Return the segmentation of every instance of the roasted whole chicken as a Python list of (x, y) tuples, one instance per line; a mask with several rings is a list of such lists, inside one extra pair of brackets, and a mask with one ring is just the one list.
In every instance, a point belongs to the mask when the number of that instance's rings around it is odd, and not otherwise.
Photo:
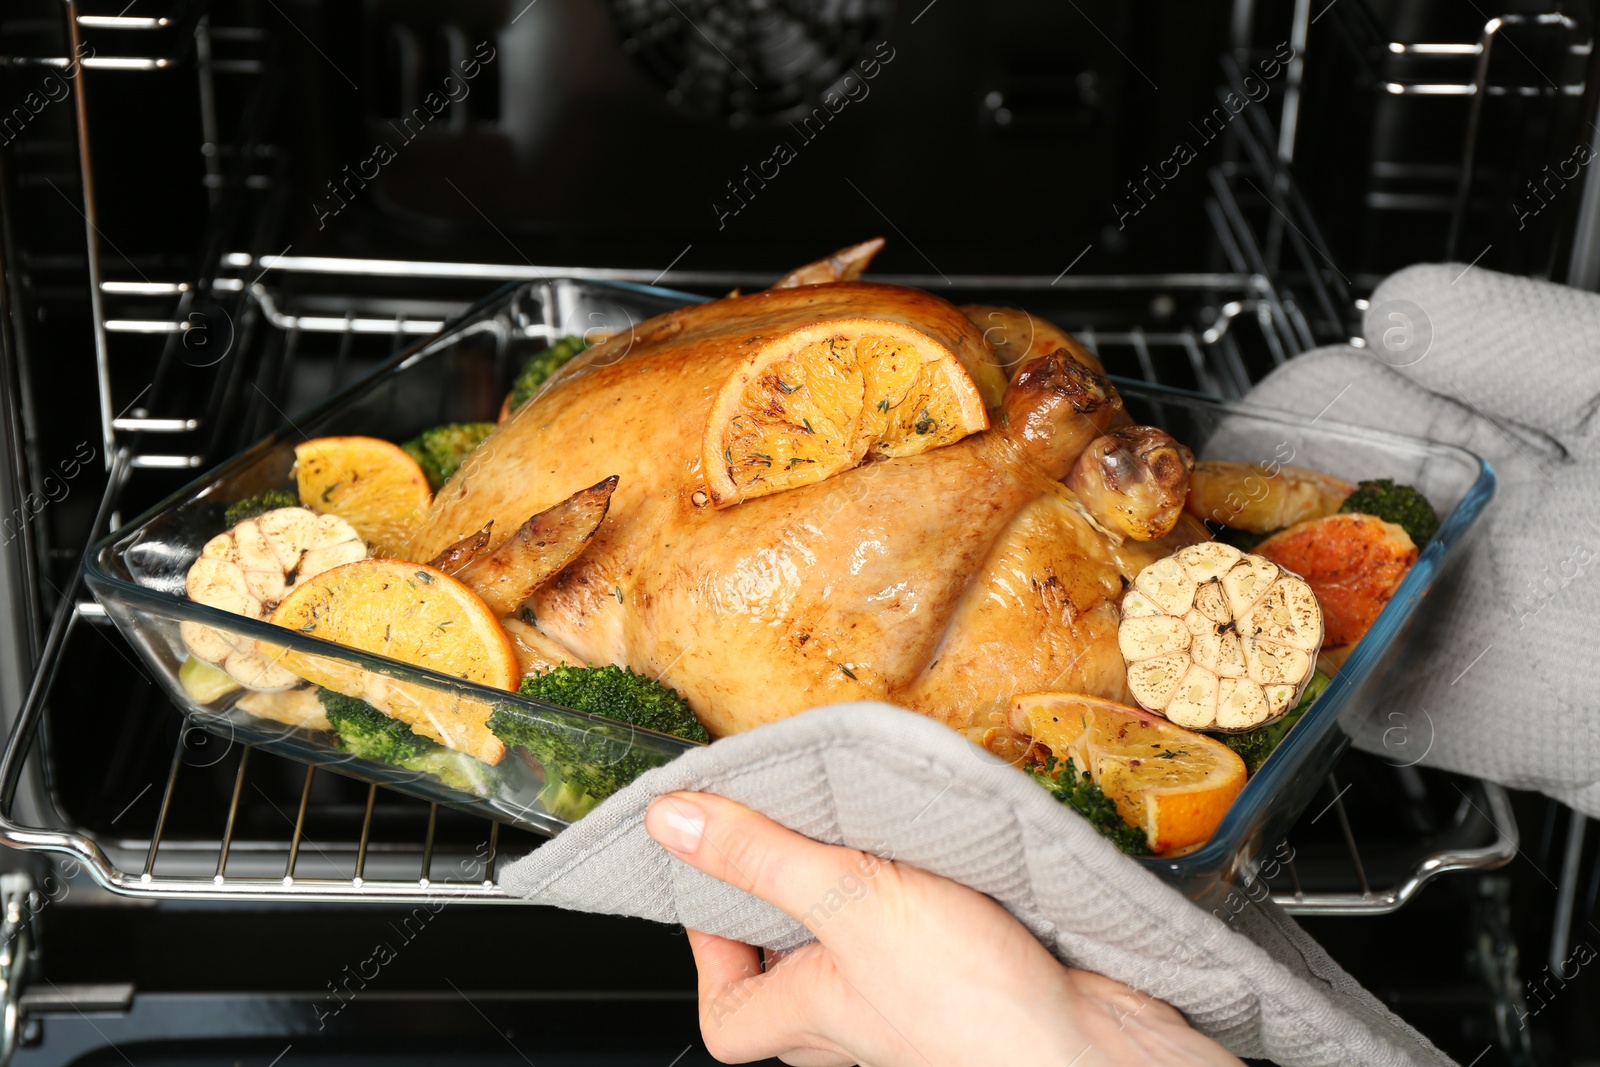
[(575, 358), (501, 425), (441, 489), (408, 547), (409, 559), (436, 560), (500, 552), (534, 516), (602, 483), (613, 485), (604, 515), (580, 553), (509, 613), (508, 628), (519, 648), (554, 661), (624, 664), (677, 688), (714, 736), (727, 735), (822, 704), (876, 698), (914, 709), (973, 735), (1006, 730), (1006, 711), (1016, 693), (1063, 690), (1127, 701), (1125, 665), (1118, 648), (1119, 603), (1126, 583), (1151, 562), (1208, 534), (1182, 511), (1193, 456), (1159, 429), (1130, 426), (1114, 389), (1077, 343), (1050, 344), (1060, 331), (1033, 331), (1013, 312), (957, 307), (922, 290), (849, 280), (859, 270), (849, 262), (830, 276), (824, 262), (783, 287), (680, 309), (611, 337)]

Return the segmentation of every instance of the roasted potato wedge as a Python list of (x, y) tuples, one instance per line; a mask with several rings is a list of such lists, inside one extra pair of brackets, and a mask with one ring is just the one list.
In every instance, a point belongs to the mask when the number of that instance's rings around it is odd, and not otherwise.
[(532, 674), (546, 672), (561, 666), (584, 666), (558, 642), (544, 634), (528, 622), (514, 617), (508, 617), (502, 620), (502, 625), (510, 641), (524, 677)]
[[(516, 532), (489, 553), (478, 552), (453, 575), (481, 598), (497, 616), (509, 615), (538, 588), (578, 556), (602, 523), (618, 480), (616, 475), (579, 492), (528, 519)], [(451, 546), (444, 554), (449, 554), (456, 546)]]
[(486, 548), (491, 539), (493, 520), (489, 520), (479, 531), (449, 546), (430, 561), (429, 565), (450, 575), (454, 576), (471, 563), (482, 550)]
[(884, 238), (878, 237), (839, 250), (831, 255), (796, 268), (788, 273), (771, 288), (778, 289), (859, 279), (864, 271), (885, 244)]
[(250, 692), (239, 698), (234, 706), (257, 717), (271, 720), (291, 726), (327, 732), (332, 728), (317, 695), (317, 689), (311, 685), (293, 689), (273, 692)]
[(1185, 509), (1197, 518), (1256, 533), (1266, 533), (1337, 512), (1344, 499), (1356, 488), (1352, 484), (1312, 470), (1285, 465), (1208, 460), (1197, 462), (1191, 475)]

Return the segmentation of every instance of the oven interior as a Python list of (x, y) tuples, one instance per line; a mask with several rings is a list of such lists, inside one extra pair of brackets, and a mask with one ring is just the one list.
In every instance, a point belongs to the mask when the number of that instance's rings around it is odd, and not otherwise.
[[(4, 996), (15, 1020), (0, 1044), (18, 1063), (388, 1058), (396, 1062), (700, 1063), (692, 965), (678, 929), (501, 903), (496, 867), (540, 844), (534, 836), (284, 760), (197, 730), (174, 711), (77, 579), (83, 548), (240, 448), (428, 335), (501, 285), (570, 275), (656, 283), (710, 295), (765, 285), (789, 267), (875, 233), (890, 239), (873, 276), (923, 286), (957, 301), (1017, 304), (1073, 330), (1119, 375), (1230, 397), (1308, 348), (1357, 337), (1366, 294), (1392, 268), (1434, 258), (1600, 286), (1599, 187), (1569, 162), (1596, 137), (1590, 5), (1381, 2), (1042, 4), (1023, 0), (758, 4), (580, 0), (328, 3), (317, 0), (12, 0), (0, 14), (0, 201), (4, 463), (0, 557), (0, 701), (9, 740), (0, 773), (6, 832)], [(1584, 819), (1545, 799), (1414, 765), (1432, 725), (1410, 724), (1385, 756), (1348, 752), (1291, 839), (1272, 894), (1379, 996), (1464, 1064), (1562, 1064), (1600, 1058), (1589, 973), (1571, 974), (1573, 948), (1590, 941), (1599, 877)], [(378, 942), (399, 947), (395, 961), (368, 975)], [(127, 877), (127, 893), (106, 893), (107, 871)]]

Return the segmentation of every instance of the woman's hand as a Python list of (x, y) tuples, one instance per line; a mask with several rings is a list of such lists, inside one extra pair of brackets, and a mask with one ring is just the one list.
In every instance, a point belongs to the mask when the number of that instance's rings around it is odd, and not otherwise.
[(726, 1063), (777, 1057), (797, 1067), (1034, 1064), (1066, 1067), (1239, 1064), (1222, 1046), (1192, 1030), (1175, 1009), (1108, 978), (1062, 966), (995, 900), (955, 882), (859, 851), (814, 842), (737, 803), (706, 794), (676, 793), (658, 798), (645, 817), (648, 832), (678, 859), (773, 904), (808, 928), (818, 940), (766, 963), (756, 948), (693, 930), (687, 932), (698, 968), (701, 1029), (708, 1052)]

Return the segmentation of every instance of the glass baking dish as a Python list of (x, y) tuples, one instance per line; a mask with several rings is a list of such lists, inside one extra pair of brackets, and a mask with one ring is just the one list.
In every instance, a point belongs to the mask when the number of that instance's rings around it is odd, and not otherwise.
[[(702, 297), (630, 284), (559, 279), (507, 287), (442, 331), (182, 490), (93, 548), (86, 564), (87, 583), (110, 617), (140, 652), (172, 699), (194, 724), (210, 732), (424, 798), (552, 835), (568, 824), (538, 803), (546, 779), (539, 764), (514, 747), (499, 765), (452, 769), (453, 786), (433, 774), (357, 757), (340, 750), (313, 702), (283, 698), (263, 707), (258, 696), (239, 690), (203, 704), (185, 689), (179, 673), (187, 654), (179, 629), (186, 622), (326, 658), (330, 666), (375, 672), (413, 690), (442, 719), (499, 710), (560, 730), (602, 764), (628, 756), (633, 764), (661, 765), (694, 746), (691, 742), (540, 703), (193, 603), (184, 597), (184, 575), (206, 541), (222, 530), (226, 505), (266, 490), (289, 486), (295, 443), (316, 435), (363, 434), (400, 442), (438, 423), (494, 419), (514, 375), (532, 354), (565, 335), (629, 330), (648, 318)], [(1350, 479), (1392, 477), (1418, 485), (1436, 505), (1444, 521), (1392, 601), (1330, 686), (1240, 795), (1211, 841), (1187, 855), (1140, 860), (1194, 899), (1203, 900), (1254, 872), (1309, 803), (1347, 739), (1337, 725), (1341, 714), (1364, 712), (1380, 701), (1386, 673), (1405, 661), (1418, 603), (1445, 573), (1473, 519), (1493, 492), (1493, 474), (1479, 458), (1459, 448), (1258, 409), (1137, 382), (1117, 380), (1135, 419), (1161, 425), (1204, 457), (1259, 462), (1265, 478), (1277, 463), (1308, 466)]]
[[(355, 756), (339, 748), (314, 699), (275, 698), (238, 691), (202, 704), (183, 687), (179, 672), (189, 655), (179, 631), (182, 623), (200, 624), (240, 640), (269, 639), (274, 645), (320, 656), (327, 674), (354, 668), (388, 676), (408, 701), (423, 705), (448, 736), (452, 719), (495, 711), (532, 719), (567, 736), (575, 748), (603, 766), (628, 758), (630, 766), (654, 766), (670, 761), (695, 743), (552, 706), (191, 602), (185, 596), (185, 575), (207, 540), (223, 531), (226, 505), (271, 489), (291, 487), (295, 444), (308, 438), (351, 433), (401, 441), (442, 423), (494, 419), (516, 373), (531, 355), (564, 336), (624, 331), (653, 316), (703, 298), (661, 289), (560, 280), (508, 286), (430, 338), (188, 486), (90, 550), (85, 581), (110, 617), (153, 669), (154, 676), (192, 723), (205, 731), (551, 836), (568, 824), (538, 803), (546, 779), (540, 765), (515, 746), (492, 768), (463, 754), (449, 752), (441, 770), (456, 786), (431, 773)], [(278, 717), (268, 718), (238, 706), (241, 700)]]
[[(1456, 446), (1232, 402), (1224, 402), (1158, 386), (1117, 381), (1134, 419), (1162, 426), (1204, 458), (1255, 463), (1260, 479), (1270, 480), (1282, 466), (1306, 467), (1352, 481), (1387, 477), (1416, 487), (1429, 498), (1442, 522), (1377, 620), (1344, 662), (1329, 685), (1244, 788), (1206, 844), (1181, 856), (1140, 858), (1142, 863), (1196, 902), (1221, 903), (1229, 887), (1250, 880), (1274, 852), (1279, 863), (1292, 855), (1276, 851), (1318, 791), (1349, 740), (1338, 724), (1342, 718), (1368, 718), (1380, 711), (1402, 726), (1410, 709), (1386, 708), (1387, 680), (1396, 672), (1415, 668), (1428, 603), (1437, 611), (1448, 607), (1451, 584), (1464, 556), (1461, 548), (1495, 489), (1495, 474), (1483, 458)], [(1395, 764), (1414, 762), (1409, 751), (1396, 753)]]

